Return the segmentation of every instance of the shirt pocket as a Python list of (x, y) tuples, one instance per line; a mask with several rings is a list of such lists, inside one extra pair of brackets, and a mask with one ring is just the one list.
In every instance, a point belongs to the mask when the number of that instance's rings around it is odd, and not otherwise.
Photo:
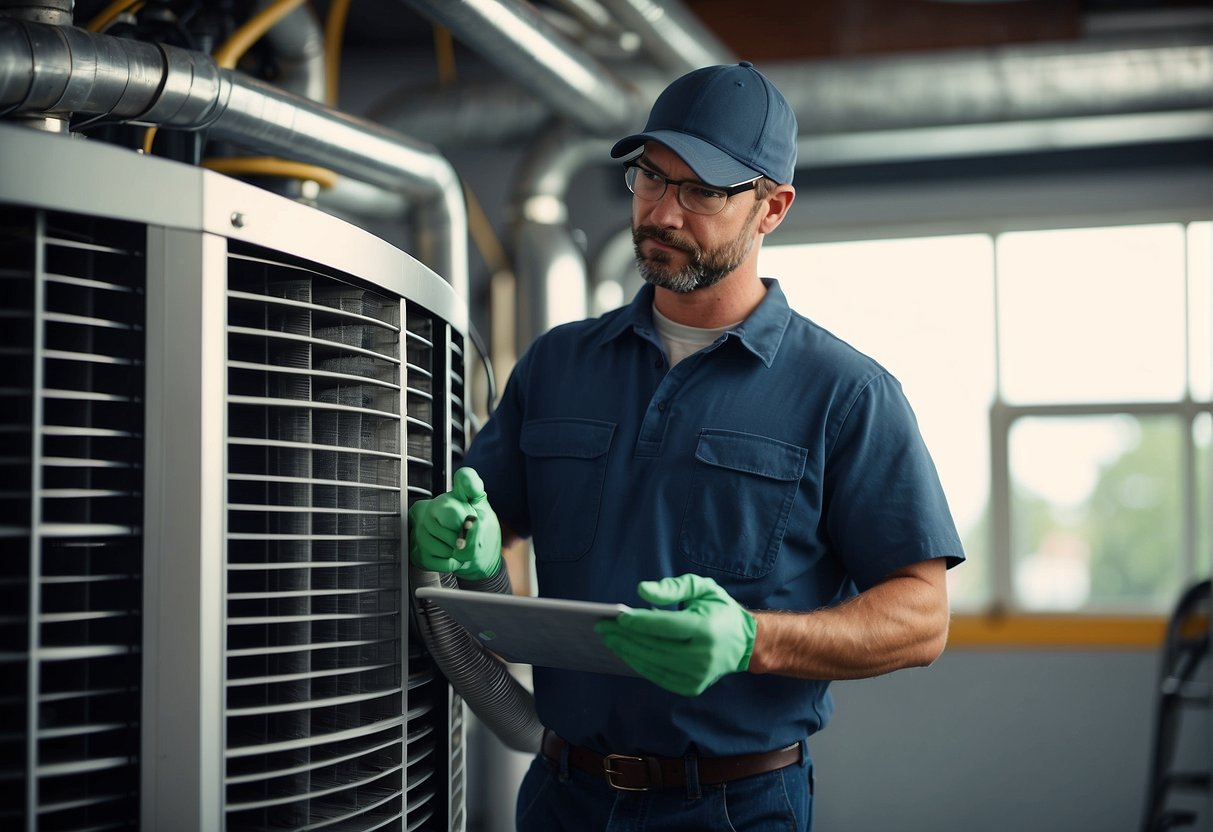
[(524, 423), (520, 436), (520, 448), (526, 457), (528, 493), (535, 553), (538, 560), (555, 562), (579, 560), (590, 549), (596, 533), (606, 471), (607, 457), (615, 428), (615, 423), (584, 419), (539, 419)]
[(695, 455), (696, 459), (679, 541), (681, 553), (687, 560), (699, 567), (737, 577), (758, 578), (770, 572), (775, 565), (808, 456), (806, 449), (760, 435), (720, 430), (703, 430), (700, 435)]

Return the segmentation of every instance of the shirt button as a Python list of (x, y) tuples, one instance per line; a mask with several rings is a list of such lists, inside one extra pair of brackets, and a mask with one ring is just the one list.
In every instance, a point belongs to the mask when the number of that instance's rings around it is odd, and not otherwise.
[(667, 408), (667, 404), (664, 402), (660, 402), (657, 406), (658, 412), (664, 412)]

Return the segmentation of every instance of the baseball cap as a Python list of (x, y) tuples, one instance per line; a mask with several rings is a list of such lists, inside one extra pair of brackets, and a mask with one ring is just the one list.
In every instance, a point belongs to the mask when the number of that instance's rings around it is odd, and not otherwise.
[(694, 70), (673, 81), (655, 101), (644, 131), (621, 139), (612, 147), (611, 156), (617, 159), (632, 152), (649, 140), (659, 142), (677, 153), (705, 184), (723, 187), (766, 176), (781, 184), (791, 183), (795, 171), (798, 130), (795, 115), (780, 91), (747, 60), (734, 65), (710, 66)]

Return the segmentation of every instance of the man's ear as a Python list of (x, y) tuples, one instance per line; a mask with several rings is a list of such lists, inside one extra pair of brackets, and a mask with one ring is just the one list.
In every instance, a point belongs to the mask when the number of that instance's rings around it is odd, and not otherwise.
[(768, 234), (775, 230), (785, 217), (795, 198), (795, 188), (790, 185), (778, 185), (765, 199), (767, 210), (758, 229), (760, 233)]

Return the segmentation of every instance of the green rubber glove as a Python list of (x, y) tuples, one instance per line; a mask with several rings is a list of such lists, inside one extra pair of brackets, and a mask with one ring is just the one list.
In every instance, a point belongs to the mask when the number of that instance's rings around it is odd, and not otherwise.
[(495, 576), (502, 568), (500, 523), (489, 504), (480, 476), (472, 468), (460, 468), (454, 475), (452, 490), (432, 499), (415, 501), (408, 509), (410, 548), (410, 561), (423, 570), (456, 574), (471, 580), (482, 580)]
[(678, 610), (632, 610), (611, 621), (601, 621), (594, 627), (608, 647), (640, 674), (664, 688), (686, 696), (698, 695), (725, 674), (744, 671), (748, 668), (756, 632), (756, 620), (712, 579), (692, 574), (638, 584), (639, 596), (655, 604), (681, 604)]

